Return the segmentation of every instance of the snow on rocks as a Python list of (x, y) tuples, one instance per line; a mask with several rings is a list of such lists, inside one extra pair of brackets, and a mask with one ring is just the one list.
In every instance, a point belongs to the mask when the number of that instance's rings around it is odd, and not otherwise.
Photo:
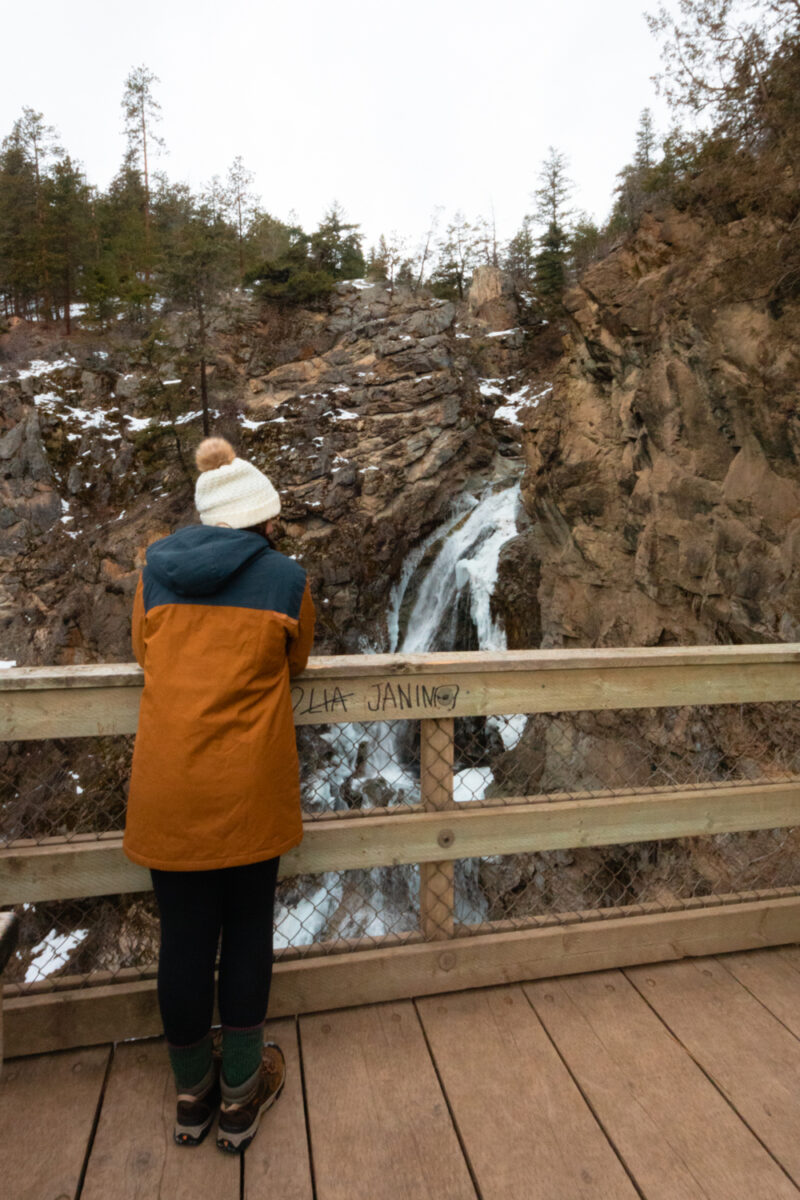
[(27, 367), (20, 369), (12, 376), (0, 377), (0, 382), (17, 381), (45, 376), (57, 371), (76, 366), (76, 359), (69, 354), (67, 357), (53, 361), (38, 359), (32, 360)]
[(499, 399), (503, 401), (493, 412), (493, 419), (512, 425), (523, 427), (521, 415), (524, 410), (537, 407), (540, 400), (552, 392), (552, 384), (548, 383), (539, 391), (532, 391), (532, 385), (526, 383), (518, 387), (513, 379), (486, 378), (479, 380), (479, 390), (486, 399)]
[(60, 934), (53, 928), (40, 943), (33, 947), (31, 960), (26, 971), (25, 982), (30, 983), (49, 976), (66, 964), (74, 950), (80, 945), (87, 935), (88, 930), (82, 929)]

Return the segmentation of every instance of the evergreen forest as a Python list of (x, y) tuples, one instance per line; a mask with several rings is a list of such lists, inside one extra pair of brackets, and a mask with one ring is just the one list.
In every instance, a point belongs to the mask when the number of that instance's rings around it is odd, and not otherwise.
[[(554, 146), (532, 174), (531, 211), (522, 215), (516, 234), (499, 242), (492, 218), (434, 211), (418, 246), (394, 231), (367, 249), (360, 229), (334, 201), (315, 230), (272, 215), (252, 190), (253, 176), (240, 156), (197, 192), (153, 167), (161, 147), (158, 79), (145, 65), (132, 69), (123, 85), (124, 150), (119, 170), (105, 191), (92, 185), (44, 115), (26, 106), (0, 145), (0, 317), (63, 323), (68, 335), (76, 318), (100, 331), (121, 320), (147, 328), (165, 301), (194, 309), (202, 335), (208, 309), (225, 289), (244, 286), (283, 305), (319, 303), (339, 280), (362, 278), (415, 288), (425, 286), (442, 298), (462, 299), (475, 268), (486, 263), (505, 268), (529, 313), (545, 319), (558, 312), (566, 287), (640, 224), (644, 210), (662, 202), (684, 209), (702, 205), (726, 221), (791, 203), (786, 174), (797, 180), (800, 92), (800, 5), (797, 0), (766, 0), (746, 19), (735, 21), (735, 0), (681, 0), (677, 19), (662, 8), (647, 19), (662, 43), (663, 71), (657, 81), (676, 119), (670, 129), (659, 135), (649, 108), (641, 112), (629, 163), (620, 166), (612, 209), (602, 226), (572, 207), (573, 186), (567, 154)], [(800, 257), (796, 239), (786, 247), (780, 287), (785, 292), (798, 288)]]

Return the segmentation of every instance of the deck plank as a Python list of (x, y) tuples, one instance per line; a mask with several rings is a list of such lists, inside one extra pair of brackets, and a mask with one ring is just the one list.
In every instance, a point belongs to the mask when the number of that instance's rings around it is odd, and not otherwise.
[(621, 972), (611, 971), (523, 985), (525, 992), (647, 1200), (790, 1200), (798, 1195), (795, 1187)]
[(800, 1181), (800, 1091), (797, 1082), (800, 1077), (800, 1042), (773, 1016), (715, 959), (708, 958), (627, 969), (624, 973), (715, 1083), (740, 1115), (798, 1185)]
[(787, 961), (800, 974), (800, 945), (793, 944), (773, 948), (776, 952)]
[(73, 1197), (76, 1193), (107, 1068), (110, 1047), (101, 1047), (7, 1061), (0, 1083), (0, 1129), (2, 1133), (2, 1157), (0, 1192), (16, 1200), (40, 1200), (44, 1197)]
[(268, 1195), (284, 1200), (313, 1200), (313, 1194), (296, 1027), (294, 1017), (268, 1023), (265, 1029), (265, 1040), (277, 1042), (284, 1052), (287, 1068), (286, 1083), (278, 1101), (262, 1118), (258, 1133), (245, 1155), (244, 1184), (244, 1200), (261, 1200)]
[(418, 1000), (418, 1010), (483, 1200), (507, 1200), (512, 1197), (547, 1200), (562, 1196), (575, 1200), (631, 1200), (637, 1195), (626, 1173), (568, 1073), (520, 986), (460, 992)]
[(80, 1200), (195, 1200), (199, 1196), (214, 1196), (216, 1200), (239, 1200), (240, 1166), (238, 1156), (227, 1155), (217, 1151), (213, 1128), (205, 1142), (198, 1147), (181, 1147), (174, 1144), (175, 1088), (163, 1040), (119, 1045), (116, 1049), (110, 1072), (94, 1145)]
[(734, 953), (720, 956), (718, 961), (779, 1020), (796, 1036), (800, 1039), (800, 974), (791, 961), (775, 950), (767, 949), (747, 953)]
[(300, 1018), (300, 1030), (317, 1200), (350, 1200), (359, 1195), (374, 1200), (475, 1200), (475, 1192), (436, 1075), (413, 1004), (406, 1001), (343, 1010)]

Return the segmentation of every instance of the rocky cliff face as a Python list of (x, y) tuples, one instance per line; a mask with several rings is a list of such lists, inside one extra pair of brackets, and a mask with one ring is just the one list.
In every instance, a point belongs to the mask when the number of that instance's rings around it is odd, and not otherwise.
[(744, 270), (748, 255), (792, 232), (744, 220), (720, 226), (673, 212), (658, 218), (649, 213), (635, 239), (592, 268), (566, 300), (571, 320), (553, 390), (528, 417), (525, 442), (527, 465), (522, 494), (535, 526), (513, 553), (527, 553), (540, 574), (538, 597), (543, 646), (641, 645), (799, 640), (800, 630), (800, 304), (783, 303), (778, 315)]
[[(309, 571), (319, 610), (317, 652), (358, 651), (367, 643), (383, 644), (388, 593), (411, 546), (446, 516), (454, 496), (492, 476), (498, 454), (515, 460), (520, 452), (520, 423), (493, 416), (503, 403), (502, 388), (483, 377), (517, 366), (521, 336), (517, 329), (494, 331), (492, 320), (515, 315), (497, 280), (473, 313), (430, 297), (364, 285), (340, 284), (328, 310), (284, 316), (237, 296), (215, 321), (216, 362), (210, 381), (214, 429), (273, 478), (283, 498), (281, 550), (298, 555)], [(182, 316), (166, 314), (161, 333), (143, 347), (121, 336), (100, 338), (85, 332), (62, 346), (21, 326), (5, 336), (0, 374), (0, 607), (2, 658), (23, 665), (131, 659), (128, 614), (147, 544), (193, 519), (193, 450), (203, 433), (198, 401), (180, 364), (185, 337)]]

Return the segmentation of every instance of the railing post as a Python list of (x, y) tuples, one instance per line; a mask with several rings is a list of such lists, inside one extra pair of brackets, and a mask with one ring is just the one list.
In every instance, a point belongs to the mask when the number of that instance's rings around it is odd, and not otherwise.
[[(420, 721), (420, 785), (422, 806), (427, 811), (439, 811), (453, 807), (454, 718), (424, 719)], [(452, 861), (420, 863), (420, 923), (423, 936), (428, 940), (441, 940), (454, 937), (454, 865)]]

